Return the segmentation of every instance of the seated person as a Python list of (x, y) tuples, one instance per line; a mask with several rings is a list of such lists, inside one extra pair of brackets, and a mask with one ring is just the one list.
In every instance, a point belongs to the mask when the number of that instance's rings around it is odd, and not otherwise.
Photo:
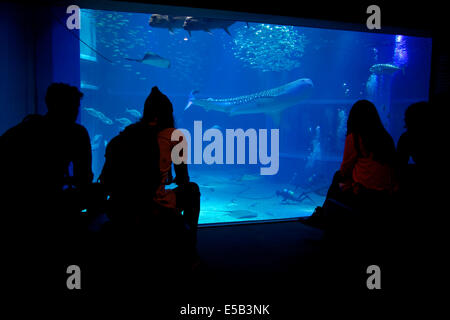
[(413, 104), (408, 107), (405, 113), (405, 128), (408, 130), (401, 135), (397, 144), (397, 158), (401, 188), (405, 190), (414, 188), (420, 185), (420, 181), (424, 179), (425, 171), (430, 167), (425, 163), (428, 161), (430, 150), (429, 135), (428, 130), (429, 124), (427, 120), (427, 112), (429, 112), (429, 104), (426, 102), (419, 102)]
[[(68, 197), (68, 194), (73, 194), (88, 187), (92, 181), (93, 176), (91, 168), (91, 145), (87, 130), (76, 122), (81, 99), (83, 95), (76, 87), (61, 83), (53, 83), (48, 88), (45, 99), (48, 110), (46, 115), (28, 115), (22, 122), (5, 132), (0, 138), (0, 170), (3, 236), (6, 245), (3, 254), (5, 263), (3, 265), (8, 271), (4, 272), (13, 283), (13, 289), (29, 290), (32, 282), (34, 288), (57, 288), (65, 281), (59, 277), (61, 271), (74, 262), (80, 264), (84, 238), (81, 233), (83, 224), (83, 220), (79, 210), (78, 197)], [(64, 192), (65, 186), (70, 186), (74, 192)], [(34, 266), (31, 274), (28, 266)]]
[[(156, 220), (152, 218), (169, 218), (173, 213), (182, 219), (183, 223), (187, 228), (191, 245), (195, 248), (198, 219), (200, 210), (200, 194), (198, 186), (190, 181), (186, 163), (174, 165), (176, 178), (172, 180), (172, 148), (182, 140), (172, 141), (172, 133), (175, 132), (172, 102), (154, 86), (145, 102), (143, 116), (141, 120), (127, 127), (118, 136), (111, 140), (106, 149), (106, 161), (99, 179), (109, 193), (112, 206), (109, 215), (112, 224), (122, 229), (134, 230), (138, 228), (145, 228)], [(169, 189), (165, 187), (173, 182), (179, 186), (174, 189)], [(154, 212), (160, 212), (160, 216), (156, 217)]]
[[(340, 169), (334, 176), (333, 181), (328, 191), (325, 204), (330, 198), (352, 210), (366, 211), (375, 205), (380, 206), (383, 201), (388, 199), (390, 194), (397, 190), (397, 184), (394, 170), (395, 164), (395, 145), (392, 138), (383, 126), (375, 106), (367, 100), (359, 100), (352, 106), (347, 122), (347, 134), (345, 144), (343, 160)], [(322, 212), (322, 208), (318, 207), (310, 220), (315, 220)]]
[[(0, 139), (0, 144), (3, 156), (1, 160), (2, 180), (7, 202), (11, 204), (10, 209), (17, 212), (17, 218), (21, 220), (35, 230), (38, 224), (48, 228), (53, 222), (57, 224), (56, 218), (60, 222), (64, 215), (61, 211), (61, 204), (65, 208), (72, 204), (64, 202), (63, 190), (66, 185), (78, 189), (84, 189), (92, 182), (93, 174), (91, 168), (91, 146), (88, 132), (84, 127), (76, 123), (81, 99), (83, 95), (76, 87), (61, 83), (54, 83), (48, 87), (45, 99), (48, 110), (47, 115), (28, 115), (21, 123), (5, 132)], [(58, 217), (50, 217), (51, 208), (55, 209)], [(45, 210), (45, 214), (40, 214), (39, 209)], [(53, 220), (44, 222), (46, 218)], [(26, 206), (31, 206), (29, 211)]]

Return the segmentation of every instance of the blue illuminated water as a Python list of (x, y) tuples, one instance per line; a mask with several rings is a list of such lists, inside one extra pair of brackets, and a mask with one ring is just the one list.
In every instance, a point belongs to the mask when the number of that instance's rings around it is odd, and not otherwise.
[[(396, 142), (403, 130), (403, 113), (411, 103), (428, 99), (432, 39), (408, 36), (379, 34), (254, 23), (235, 22), (229, 29), (231, 36), (221, 29), (214, 29), (209, 32), (193, 31), (191, 36), (180, 28), (172, 34), (166, 29), (151, 28), (148, 24), (149, 14), (83, 10), (80, 37), (88, 46), (80, 43), (81, 75), (81, 87), (85, 95), (82, 102), (81, 122), (89, 130), (93, 151), (93, 168), (96, 178), (100, 174), (104, 159), (105, 145), (128, 124), (138, 120), (146, 97), (156, 84), (173, 102), (176, 126), (194, 132), (194, 120), (202, 121), (203, 132), (209, 128), (216, 128), (225, 135), (226, 129), (269, 129), (279, 129), (279, 169), (276, 175), (260, 176), (261, 163), (248, 164), (248, 150), (246, 154), (247, 164), (191, 164), (189, 168), (191, 179), (199, 184), (202, 196), (200, 223), (208, 223), (288, 218), (310, 215), (316, 206), (321, 205), (334, 172), (338, 169), (342, 156), (346, 127), (346, 118), (353, 103), (360, 99), (369, 99), (375, 103), (386, 127)], [(310, 78), (314, 86), (309, 95), (298, 99), (298, 103), (282, 111), (279, 121), (269, 112), (231, 116), (225, 112), (205, 110), (202, 106), (194, 105), (184, 112), (191, 91), (198, 90), (197, 99), (222, 99), (243, 96), (282, 86), (301, 78)], [(125, 59), (141, 59), (147, 51), (170, 61), (170, 68), (162, 68)], [(375, 64), (389, 64), (399, 69), (394, 72), (373, 73), (368, 70)], [(276, 193), (290, 190), (296, 200), (285, 199)], [(277, 104), (269, 99), (264, 102)], [(210, 142), (203, 142), (204, 149)]]

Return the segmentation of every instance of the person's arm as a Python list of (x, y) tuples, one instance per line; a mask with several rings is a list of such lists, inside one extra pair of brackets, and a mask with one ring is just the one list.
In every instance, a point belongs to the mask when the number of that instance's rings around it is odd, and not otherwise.
[[(174, 182), (178, 185), (182, 185), (188, 183), (189, 183), (190, 178), (189, 177), (188, 171), (187, 164), (188, 163), (182, 162), (178, 164), (174, 163), (175, 177)], [(179, 152), (178, 156), (182, 159), (187, 159), (187, 154), (185, 155), (182, 153), (185, 151), (187, 152), (187, 145), (185, 141), (186, 141), (184, 136), (180, 131), (176, 130), (172, 132), (173, 137), (172, 142), (172, 151), (175, 146), (179, 145), (184, 146)], [(178, 141), (176, 141), (176, 136), (178, 136)], [(173, 134), (177, 134), (174, 136)]]
[(79, 129), (78, 141), (77, 145), (78, 145), (76, 157), (73, 161), (73, 169), (74, 181), (77, 187), (85, 186), (91, 183), (93, 179), (92, 164), (92, 156), (91, 145), (89, 135), (85, 128), (80, 126)]
[(357, 161), (358, 153), (355, 147), (355, 143), (353, 134), (349, 134), (346, 138), (345, 143), (343, 160), (341, 164), (340, 170), (343, 177), (346, 178), (351, 178), (352, 176), (353, 169), (356, 162)]
[(401, 135), (397, 144), (396, 156), (397, 160), (397, 164), (399, 168), (403, 168), (407, 166), (409, 161), (411, 154), (408, 141), (408, 137), (407, 133), (405, 133)]
[(410, 139), (407, 133), (403, 133), (400, 137), (398, 141), (396, 150), (395, 173), (401, 185), (408, 183), (409, 164), (409, 160), (411, 156)]
[(187, 164), (183, 163), (182, 163), (178, 165), (174, 165), (175, 173), (176, 176), (175, 177), (174, 182), (178, 185), (182, 185), (188, 183), (189, 183), (190, 180), (187, 167)]

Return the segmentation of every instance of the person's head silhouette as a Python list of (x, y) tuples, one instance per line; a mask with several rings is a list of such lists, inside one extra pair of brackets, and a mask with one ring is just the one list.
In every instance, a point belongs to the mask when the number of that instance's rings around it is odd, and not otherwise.
[(166, 95), (160, 92), (160, 90), (155, 85), (151, 91), (145, 102), (143, 116), (142, 120), (148, 123), (152, 122), (156, 122), (157, 126), (162, 129), (167, 128), (173, 128), (174, 126), (173, 108), (172, 104)]
[(83, 97), (83, 93), (80, 92), (77, 87), (71, 86), (67, 84), (61, 83), (53, 83), (48, 87), (45, 99), (48, 111), (48, 116), (53, 119), (57, 121), (65, 123), (68, 122), (75, 122), (77, 118), (79, 110), (80, 102), (81, 98)]
[[(349, 113), (347, 124), (347, 135), (353, 134), (355, 136), (361, 138), (363, 146), (365, 147), (366, 151), (373, 154), (374, 160), (385, 162), (392, 161), (395, 150), (395, 146), (391, 137), (384, 127), (377, 110), (374, 104), (367, 100), (358, 100), (352, 107)], [(356, 149), (360, 152), (360, 147), (358, 143), (356, 143)]]
[(409, 106), (405, 112), (404, 118), (405, 124), (406, 129), (411, 132), (415, 132), (426, 125), (425, 120), (426, 120), (427, 112), (429, 112), (428, 103), (426, 102), (417, 102)]
[(347, 134), (353, 133), (358, 134), (363, 134), (369, 133), (374, 131), (378, 132), (383, 126), (377, 110), (374, 104), (367, 100), (358, 100), (352, 107), (349, 113), (347, 124)]

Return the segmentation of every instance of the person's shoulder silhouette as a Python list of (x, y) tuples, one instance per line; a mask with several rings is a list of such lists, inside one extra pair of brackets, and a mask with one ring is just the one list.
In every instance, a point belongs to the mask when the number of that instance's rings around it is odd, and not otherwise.
[(46, 115), (27, 115), (22, 122), (10, 129), (2, 135), (0, 145), (3, 155), (0, 168), (4, 180), (9, 186), (13, 187), (11, 192), (21, 192), (28, 195), (50, 193), (61, 190), (66, 182), (65, 179), (70, 176), (71, 183), (78, 186), (92, 182), (91, 157), (91, 149), (89, 136), (87, 130), (76, 122), (81, 99), (83, 95), (76, 87), (61, 83), (54, 83), (48, 87), (45, 99), (48, 110)]
[(429, 133), (428, 113), (430, 112), (429, 103), (422, 101), (410, 105), (405, 112), (404, 118), (406, 131), (401, 135), (397, 144), (397, 150), (399, 165), (402, 166), (406, 166), (411, 159), (417, 165), (422, 166), (428, 157), (429, 149), (428, 145), (429, 145), (428, 137)]
[[(157, 141), (157, 131), (155, 127), (150, 126), (142, 121), (130, 125), (108, 143), (105, 154), (105, 162), (100, 179), (115, 196), (128, 197), (139, 199), (143, 194), (148, 193), (152, 194), (158, 185), (159, 163), (159, 151)], [(146, 197), (140, 200), (146, 199)]]

